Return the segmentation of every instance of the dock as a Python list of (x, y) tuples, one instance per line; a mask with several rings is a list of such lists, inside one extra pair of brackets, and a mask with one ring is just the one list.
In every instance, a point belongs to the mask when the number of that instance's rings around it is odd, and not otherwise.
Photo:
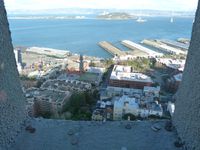
[(127, 47), (132, 50), (136, 50), (135, 49), (142, 51), (146, 53), (151, 57), (158, 57), (163, 56), (163, 53), (154, 51), (155, 50), (152, 50), (141, 45), (128, 40), (124, 40), (120, 43), (123, 45)]
[(173, 47), (161, 42), (162, 41), (156, 40), (148, 40), (146, 39), (141, 42), (141, 43), (146, 45), (149, 46), (156, 48), (166, 53), (171, 54), (178, 54), (176, 55), (182, 54), (186, 55), (187, 53), (187, 51), (184, 51), (178, 48)]
[(104, 49), (112, 55), (115, 56), (120, 56), (125, 55), (125, 52), (121, 51), (121, 50), (114, 46), (110, 43), (105, 41), (101, 41), (103, 42), (99, 42), (98, 45)]
[(190, 44), (190, 39), (184, 38), (179, 38), (178, 37), (177, 42), (185, 44)]
[(176, 48), (186, 51), (189, 49), (189, 44), (186, 44), (175, 41), (164, 39), (159, 41), (163, 42), (162, 43), (166, 44), (175, 48)]

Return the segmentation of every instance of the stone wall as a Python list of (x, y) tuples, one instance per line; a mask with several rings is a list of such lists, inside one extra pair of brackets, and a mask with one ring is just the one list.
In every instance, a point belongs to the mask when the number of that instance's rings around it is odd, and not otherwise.
[(173, 120), (179, 134), (183, 141), (185, 141), (188, 148), (188, 150), (200, 150), (200, 1), (197, 9), (195, 22), (193, 26), (192, 37), (190, 46), (187, 58), (187, 60), (181, 85), (177, 94), (176, 107), (176, 108)]
[(11, 40), (11, 35), (9, 30), (9, 26), (8, 22), (3, 0), (0, 0), (0, 149), (4, 149), (5, 148), (13, 142), (15, 137), (20, 131), (21, 124), (22, 124), (25, 118), (25, 98), (24, 98), (20, 83), (16, 66), (15, 58), (13, 50), (13, 48)]

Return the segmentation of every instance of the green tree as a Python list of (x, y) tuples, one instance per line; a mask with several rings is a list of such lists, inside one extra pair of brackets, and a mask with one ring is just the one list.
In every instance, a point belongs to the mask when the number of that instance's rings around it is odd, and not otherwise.
[(108, 68), (115, 63), (113, 61), (112, 59), (108, 59), (105, 61), (105, 65), (107, 69)]

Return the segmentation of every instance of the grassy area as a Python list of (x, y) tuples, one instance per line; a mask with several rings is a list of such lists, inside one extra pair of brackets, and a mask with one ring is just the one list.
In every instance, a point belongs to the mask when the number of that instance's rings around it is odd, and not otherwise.
[(186, 59), (187, 56), (183, 54), (175, 55), (177, 54), (169, 55), (171, 54), (166, 54), (161, 58), (165, 58), (176, 59)]
[(79, 80), (84, 81), (97, 81), (98, 79), (98, 78), (97, 74), (91, 73), (85, 73), (81, 75), (79, 79)]
[(132, 66), (135, 71), (141, 72), (145, 72), (150, 69), (154, 67), (155, 63), (154, 60), (145, 58), (137, 58), (133, 60), (131, 60), (120, 62), (120, 65), (125, 65)]

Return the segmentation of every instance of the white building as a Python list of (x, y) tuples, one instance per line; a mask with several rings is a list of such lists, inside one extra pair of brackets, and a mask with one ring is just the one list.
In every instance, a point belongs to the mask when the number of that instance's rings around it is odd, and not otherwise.
[(173, 116), (175, 109), (175, 104), (171, 102), (168, 102), (167, 111), (169, 111), (170, 115)]
[[(132, 60), (138, 57), (134, 55), (132, 55), (126, 54), (128, 55), (114, 56), (113, 61), (119, 61)], [(147, 58), (147, 55), (144, 55), (142, 56)]]
[(123, 116), (123, 115), (128, 114), (129, 114), (129, 113), (134, 115), (136, 116), (138, 115), (138, 111), (139, 107), (138, 103), (137, 103), (135, 98), (130, 98), (127, 96), (122, 96), (120, 99), (114, 102), (113, 118), (113, 120), (121, 120)]
[(185, 66), (186, 60), (177, 59), (163, 58), (156, 58), (156, 60), (157, 62), (162, 64), (168, 67), (169, 68), (181, 71), (183, 71)]
[(113, 120), (122, 120), (122, 117), (126, 114), (132, 114), (136, 116), (140, 116), (144, 118), (147, 117), (152, 116), (150, 115), (161, 117), (163, 116), (163, 110), (161, 105), (155, 102), (150, 102), (146, 103), (146, 107), (142, 107), (140, 102), (134, 98), (131, 98), (127, 96), (122, 96), (120, 99), (115, 101), (114, 103), (113, 116)]

